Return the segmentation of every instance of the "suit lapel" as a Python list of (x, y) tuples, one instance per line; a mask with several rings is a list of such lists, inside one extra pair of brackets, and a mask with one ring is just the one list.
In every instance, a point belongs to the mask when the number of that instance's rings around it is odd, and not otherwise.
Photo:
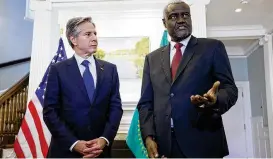
[(86, 99), (91, 102), (89, 99), (84, 83), (84, 82), (79, 69), (75, 58), (74, 56), (70, 58), (67, 64), (68, 65), (68, 69), (67, 70), (69, 73), (69, 77), (73, 77), (71, 79), (73, 82), (70, 84), (77, 84), (79, 88), (84, 95), (85, 97), (86, 95)]
[(192, 36), (184, 52), (182, 57), (182, 61), (181, 61), (177, 70), (176, 76), (174, 81), (175, 83), (175, 81), (182, 73), (193, 56), (195, 52), (195, 47), (194, 47), (197, 43), (197, 38), (196, 38), (193, 36)]
[(96, 65), (97, 81), (96, 87), (92, 103), (93, 104), (97, 96), (99, 90), (104, 78), (104, 67), (103, 63), (99, 60), (95, 58), (95, 55), (94, 57)]
[(161, 52), (161, 66), (166, 77), (166, 78), (170, 85), (171, 85), (172, 81), (171, 77), (170, 64), (170, 43), (168, 46), (164, 47), (162, 51)]

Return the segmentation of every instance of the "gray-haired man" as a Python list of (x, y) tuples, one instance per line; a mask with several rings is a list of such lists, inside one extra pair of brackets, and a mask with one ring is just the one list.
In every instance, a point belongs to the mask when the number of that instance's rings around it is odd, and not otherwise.
[(104, 157), (110, 157), (110, 148), (118, 129), (123, 112), (121, 105), (119, 89), (119, 81), (116, 65), (95, 58), (93, 55), (97, 49), (97, 34), (95, 26), (90, 17), (77, 17), (69, 20), (66, 27), (66, 35), (70, 45), (75, 52), (73, 57), (62, 62), (56, 64), (51, 67), (49, 74), (45, 97), (43, 110), (44, 120), (52, 135), (49, 151), (47, 157), (53, 158)]

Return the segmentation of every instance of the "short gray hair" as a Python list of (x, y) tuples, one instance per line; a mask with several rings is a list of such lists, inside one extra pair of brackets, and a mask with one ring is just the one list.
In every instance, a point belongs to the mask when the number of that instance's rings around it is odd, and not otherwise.
[(66, 36), (70, 46), (73, 48), (74, 46), (72, 42), (70, 40), (71, 35), (73, 37), (77, 37), (79, 35), (80, 31), (78, 28), (79, 25), (83, 23), (88, 22), (92, 23), (94, 26), (95, 28), (95, 24), (93, 22), (91, 17), (76, 17), (69, 19), (66, 25)]
[(172, 4), (179, 4), (183, 3), (188, 4), (183, 0), (173, 0), (169, 1), (169, 3), (164, 7), (163, 14), (163, 19), (165, 19), (165, 14), (167, 11), (168, 6)]

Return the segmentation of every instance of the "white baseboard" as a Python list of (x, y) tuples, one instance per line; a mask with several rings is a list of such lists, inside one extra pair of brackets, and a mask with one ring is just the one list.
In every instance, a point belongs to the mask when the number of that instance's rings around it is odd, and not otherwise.
[(9, 149), (3, 149), (2, 159), (3, 158), (16, 158), (16, 155), (13, 148)]

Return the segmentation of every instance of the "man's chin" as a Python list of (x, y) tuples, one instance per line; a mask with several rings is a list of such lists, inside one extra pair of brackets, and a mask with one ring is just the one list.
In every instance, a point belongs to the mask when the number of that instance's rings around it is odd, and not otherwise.
[(188, 34), (180, 34), (182, 35), (177, 35), (176, 38), (178, 41), (181, 41), (185, 39), (190, 35)]
[(97, 52), (97, 49), (91, 49), (87, 51), (91, 54), (93, 54)]

